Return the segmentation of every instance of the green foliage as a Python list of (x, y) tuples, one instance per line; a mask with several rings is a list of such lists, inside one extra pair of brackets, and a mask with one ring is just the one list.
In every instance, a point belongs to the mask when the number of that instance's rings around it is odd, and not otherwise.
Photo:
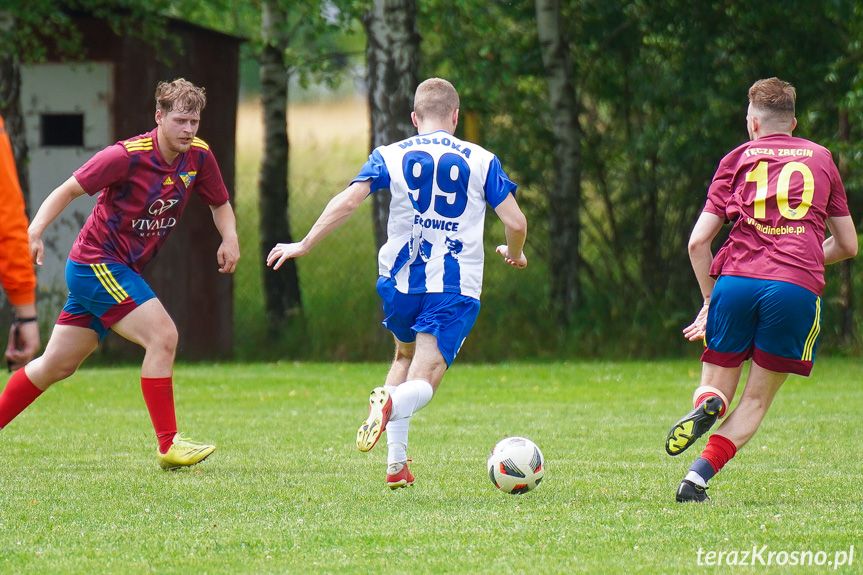
[(82, 49), (80, 34), (71, 20), (75, 14), (85, 13), (107, 21), (116, 33), (140, 37), (152, 43), (166, 40), (165, 28), (159, 20), (160, 13), (167, 8), (172, 0), (31, 0), (26, 2), (13, 2), (8, 6), (4, 5), (0, 11), (0, 53), (23, 62), (36, 62), (44, 60), (51, 51), (62, 57), (72, 59), (80, 58)]
[[(668, 2), (572, 0), (562, 2), (563, 24), (569, 37), (583, 133), (581, 251), (583, 296), (574, 327), (557, 340), (561, 350), (584, 348), (584, 337), (611, 353), (653, 353), (660, 333), (667, 350), (675, 350), (679, 330), (695, 314), (700, 298), (687, 257), (686, 244), (717, 163), (724, 154), (747, 139), (744, 120), (748, 87), (758, 78), (778, 76), (798, 86), (798, 135), (829, 146), (842, 162), (847, 185), (852, 189), (861, 182), (859, 141), (863, 114), (860, 68), (863, 42), (860, 7), (849, 1), (817, 3), (795, 1), (753, 4), (672, 0)], [(462, 108), (482, 114), (481, 143), (501, 157), (504, 168), (520, 185), (520, 201), (530, 220), (528, 253), (545, 262), (555, 243), (547, 231), (548, 191), (554, 186), (549, 128), (555, 120), (548, 112), (531, 2), (456, 2), (422, 1), (423, 75), (441, 75), (452, 79), (462, 94)], [(837, 136), (840, 109), (847, 109), (851, 130), (845, 140)], [(863, 198), (849, 193), (853, 213), (863, 212)], [(548, 309), (535, 300), (533, 309), (540, 322)]]
[[(661, 446), (668, 427), (687, 409), (699, 369), (695, 357), (686, 361), (639, 363), (513, 363), (496, 366), (455, 364), (432, 402), (412, 418), (410, 452), (416, 486), (391, 492), (384, 486), (385, 450), (382, 444), (366, 455), (354, 447), (355, 429), (367, 412), (367, 391), (384, 379), (386, 364), (320, 364), (298, 363), (177, 366), (175, 378), (179, 427), (196, 439), (216, 442), (218, 449), (210, 459), (188, 471), (162, 472), (154, 459), (155, 441), (139, 391), (137, 368), (85, 369), (53, 387), (2, 432), (0, 488), (0, 555), (5, 573), (49, 574), (398, 573), (697, 573), (697, 550), (746, 550), (767, 544), (769, 551), (846, 551), (858, 542), (863, 499), (860, 467), (855, 457), (836, 457), (835, 429), (852, 426), (859, 418), (857, 382), (863, 375), (859, 361), (819, 361), (810, 379), (792, 377), (782, 388), (759, 434), (711, 482), (712, 504), (682, 506), (673, 502), (674, 490), (695, 454), (670, 459)], [(485, 466), (489, 449), (505, 435), (525, 435), (538, 443), (546, 458), (546, 478), (536, 490), (524, 496), (501, 495), (490, 483)], [(853, 432), (843, 439), (842, 451), (853, 455), (863, 449), (863, 441)]]
[[(483, 313), (464, 350), (484, 359), (495, 359), (495, 348), (510, 343), (513, 324), (526, 334), (515, 346), (521, 356), (541, 357), (669, 355), (687, 349), (678, 332), (696, 312), (700, 298), (686, 254), (686, 242), (720, 157), (747, 138), (744, 126), (746, 91), (754, 80), (775, 75), (794, 83), (798, 92), (798, 135), (828, 145), (840, 165), (855, 219), (863, 218), (863, 154), (858, 143), (863, 134), (863, 7), (852, 1), (808, 2), (789, 0), (769, 3), (593, 0), (563, 0), (561, 4), (581, 111), (583, 188), (581, 251), (583, 298), (571, 328), (561, 330), (548, 306), (549, 253), (556, 245), (548, 231), (549, 191), (555, 186), (550, 128), (555, 120), (549, 111), (532, 1), (422, 0), (418, 2), (422, 50), (421, 76), (443, 76), (453, 81), (462, 96), (462, 127), (469, 112), (480, 117), (479, 143), (498, 154), (507, 173), (519, 184), (519, 200), (531, 223), (527, 251), (532, 265), (521, 275), (497, 268), (489, 255)], [(246, 56), (261, 52), (261, 0), (33, 0), (2, 6), (0, 50), (24, 61), (40, 61), (51, 48), (73, 58), (81, 51), (69, 14), (83, 10), (108, 19), (117, 30), (165, 41), (156, 16), (167, 14), (247, 38)], [(361, 312), (350, 318), (351, 351), (347, 351), (336, 326), (345, 319), (332, 313), (334, 301), (321, 300), (339, 273), (357, 261), (374, 261), (363, 214), (357, 215), (344, 251), (337, 251), (323, 267), (301, 273), (302, 291), (308, 295), (303, 322), (275, 344), (251, 329), (261, 318), (247, 310), (259, 310), (259, 281), (248, 281), (253, 297), (239, 301), (239, 351), (271, 356), (288, 345), (296, 353), (353, 359), (378, 357), (388, 338), (370, 334), (377, 319), (374, 293), (351, 302)], [(284, 18), (278, 35), (287, 69), (303, 84), (313, 81), (337, 82), (341, 70), (362, 52), (361, 20), (370, 0), (270, 0)], [(842, 302), (836, 293), (836, 277), (832, 271), (825, 300), (823, 350), (832, 350)], [(290, 216), (294, 229), (305, 230), (319, 202), (293, 190)], [(246, 246), (255, 244), (257, 218), (251, 211), (243, 214)], [(487, 228), (489, 248), (500, 239), (500, 228), (491, 215)], [(290, 178), (313, 179), (293, 157)], [(366, 142), (357, 142), (350, 158), (364, 158)], [(338, 190), (325, 184), (326, 198)]]
[[(169, 13), (224, 32), (241, 36), (248, 40), (243, 50), (256, 57), (260, 54), (266, 42), (274, 42), (282, 51), (289, 76), (296, 75), (301, 86), (306, 87), (313, 82), (322, 82), (337, 86), (345, 66), (363, 52), (357, 42), (358, 25), (356, 19), (364, 3), (356, 0), (340, 0), (324, 2), (319, 0), (222, 0), (166, 0), (170, 4)], [(267, 1), (279, 18), (270, 38), (264, 38), (262, 31), (262, 6)]]

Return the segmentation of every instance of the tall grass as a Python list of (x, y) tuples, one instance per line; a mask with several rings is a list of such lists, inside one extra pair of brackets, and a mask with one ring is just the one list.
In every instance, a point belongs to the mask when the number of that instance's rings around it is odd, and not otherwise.
[[(241, 108), (239, 113), (236, 206), (239, 232), (244, 255), (235, 277), (235, 336), (237, 355), (240, 359), (315, 358), (349, 359), (380, 358), (388, 355), (391, 344), (375, 326), (380, 320), (375, 284), (377, 268), (369, 202), (365, 203), (344, 226), (316, 247), (313, 252), (298, 261), (303, 313), (276, 342), (270, 339), (265, 328), (262, 274), (267, 272), (259, 245), (257, 200), (262, 128), (260, 110), (255, 103), (247, 102)], [(296, 105), (290, 108), (288, 122), (290, 143), (289, 220), (294, 242), (302, 238), (331, 198), (346, 187), (365, 161), (368, 154), (368, 114), (362, 99)]]

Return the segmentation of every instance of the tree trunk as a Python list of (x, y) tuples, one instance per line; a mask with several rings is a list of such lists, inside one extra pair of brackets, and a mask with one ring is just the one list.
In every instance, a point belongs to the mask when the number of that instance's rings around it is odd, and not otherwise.
[(562, 20), (559, 0), (536, 0), (537, 26), (539, 41), (548, 84), (550, 108), (554, 120), (552, 128), (554, 145), (555, 182), (550, 191), (550, 242), (551, 302), (562, 325), (568, 325), (579, 302), (581, 260), (580, 255), (581, 149), (582, 133), (578, 120), (578, 104), (572, 77), (573, 71), (569, 50), (562, 28)]
[[(852, 260), (849, 259), (838, 263), (840, 271), (839, 301), (840, 311), (839, 323), (840, 327), (840, 340), (847, 345), (851, 345), (855, 342), (854, 323), (854, 294), (852, 277), (853, 265)], [(850, 142), (850, 124), (847, 110), (842, 109), (839, 114), (839, 140), (846, 143)], [(840, 167), (844, 176), (848, 176), (845, 163), (840, 157)]]
[[(262, 6), (262, 34), (265, 44), (260, 57), (260, 69), (261, 97), (264, 119), (264, 148), (260, 176), (259, 212), (260, 220), (260, 254), (264, 259), (276, 243), (288, 243), (292, 241), (288, 217), (289, 201), (288, 176), (289, 143), (287, 129), (288, 72), (283, 59), (283, 44), (279, 41), (278, 30), (282, 28), (283, 13), (268, 0)], [(290, 317), (300, 311), (301, 299), (298, 274), (294, 260), (288, 260), (278, 271), (264, 266), (263, 273), (267, 324), (271, 333), (276, 333), (283, 328)]]
[[(364, 23), (367, 34), (367, 77), (371, 123), (371, 149), (407, 138), (416, 133), (410, 115), (413, 109), (413, 96), (419, 80), (419, 52), (420, 38), (416, 24), (416, 0), (373, 0), (372, 8), (366, 15)], [(378, 192), (372, 196), (373, 204), (372, 214), (375, 238), (378, 246), (385, 244), (390, 194)]]
[(20, 107), (20, 64), (12, 55), (0, 56), (0, 114), (4, 119), (6, 130), (10, 138), (18, 173), (19, 180), (28, 214), (32, 217), (34, 209), (30, 204), (29, 182), (28, 171), (20, 168), (25, 165), (28, 154), (28, 148), (24, 128), (24, 120)]

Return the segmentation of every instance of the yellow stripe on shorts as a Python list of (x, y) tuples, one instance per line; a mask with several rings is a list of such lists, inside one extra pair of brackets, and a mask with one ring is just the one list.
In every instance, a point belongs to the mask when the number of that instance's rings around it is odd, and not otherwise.
[(91, 264), (91, 267), (102, 285), (112, 296), (118, 303), (122, 303), (124, 300), (129, 298), (129, 296), (116, 280), (105, 264)]
[(814, 322), (806, 341), (804, 348), (802, 359), (804, 361), (812, 361), (813, 350), (819, 334), (820, 330), (821, 297), (816, 298), (816, 310)]

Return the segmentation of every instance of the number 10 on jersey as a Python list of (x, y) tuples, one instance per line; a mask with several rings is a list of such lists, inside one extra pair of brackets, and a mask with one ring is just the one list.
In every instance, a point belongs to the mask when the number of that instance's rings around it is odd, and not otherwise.
[[(791, 220), (798, 220), (803, 218), (810, 208), (814, 194), (814, 179), (811, 171), (808, 166), (800, 162), (789, 162), (783, 166), (776, 181), (776, 187), (775, 194), (777, 206), (782, 216)], [(768, 161), (762, 160), (750, 171), (746, 175), (746, 182), (756, 182), (756, 193), (753, 205), (754, 212), (753, 217), (760, 220), (766, 219), (767, 201), (769, 194)], [(790, 207), (789, 198), (791, 176), (798, 172), (802, 177), (802, 190), (800, 203), (795, 207)]]

